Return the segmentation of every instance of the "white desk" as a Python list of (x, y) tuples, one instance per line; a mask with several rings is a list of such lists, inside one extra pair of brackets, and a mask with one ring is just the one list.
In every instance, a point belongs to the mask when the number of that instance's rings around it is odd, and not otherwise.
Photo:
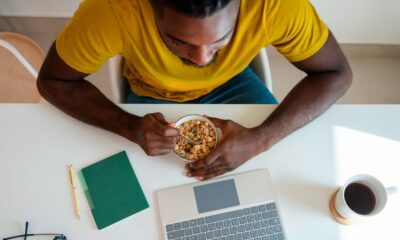
[[(23, 233), (24, 221), (30, 220), (30, 232), (60, 232), (66, 234), (68, 238), (73, 240), (132, 239), (151, 240), (162, 239), (155, 199), (155, 190), (196, 181), (183, 176), (183, 163), (172, 154), (159, 157), (149, 157), (136, 145), (116, 135), (82, 123), (67, 116), (50, 105), (12, 105), (2, 104), (0, 108), (0, 238)], [(317, 120), (283, 140), (269, 151), (258, 156), (237, 169), (233, 173), (259, 168), (266, 168), (270, 169), (281, 207), (282, 217), (289, 239), (333, 239), (389, 239), (396, 240), (400, 239), (400, 230), (398, 226), (400, 215), (400, 194), (393, 196), (384, 212), (370, 221), (356, 226), (340, 226), (330, 216), (328, 208), (328, 200), (333, 191), (351, 175), (362, 172), (374, 174), (387, 185), (400, 185), (399, 163), (400, 159), (400, 106), (396, 105), (358, 105), (340, 106), (334, 107)], [(83, 192), (79, 190), (79, 196), (82, 215), (80, 221), (75, 218), (67, 169), (67, 165), (72, 162), (77, 170), (121, 150), (126, 150), (151, 207), (101, 231), (97, 230)], [(271, 106), (252, 105), (124, 105), (125, 110), (142, 115), (146, 113), (157, 111), (163, 112), (168, 120), (175, 120), (184, 114), (197, 113), (224, 118), (230, 118), (248, 127), (258, 125), (275, 108)]]

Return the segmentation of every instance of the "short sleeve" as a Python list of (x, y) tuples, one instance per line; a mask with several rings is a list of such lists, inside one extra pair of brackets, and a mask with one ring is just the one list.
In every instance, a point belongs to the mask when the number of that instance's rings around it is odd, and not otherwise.
[(268, 37), (272, 45), (291, 62), (296, 62), (304, 60), (310, 57), (320, 50), (327, 40), (329, 34), (329, 30), (327, 26), (320, 18), (309, 0), (276, 0), (275, 3), (268, 7), (265, 13), (265, 25)]
[(85, 73), (92, 73), (97, 72), (108, 59), (122, 52), (123, 46), (123, 42), (120, 25), (115, 16), (108, 0), (87, 0), (81, 3), (81, 4), (68, 24), (56, 39), (56, 51), (64, 62), (75, 70)]

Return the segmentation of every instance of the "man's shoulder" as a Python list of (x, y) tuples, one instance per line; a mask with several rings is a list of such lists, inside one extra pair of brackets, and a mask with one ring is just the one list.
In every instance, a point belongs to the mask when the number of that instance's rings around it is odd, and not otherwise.
[(139, 8), (139, 4), (137, 0), (84, 0), (80, 5), (78, 10), (81, 10), (85, 9), (90, 10), (90, 14), (92, 15), (96, 15), (104, 17), (108, 16), (103, 14), (107, 14), (109, 13), (118, 14), (124, 14), (128, 13), (131, 14), (138, 10)]
[(306, 0), (241, 0), (240, 13), (242, 17), (252, 19), (251, 23), (252, 22), (261, 20), (264, 21), (270, 20), (274, 21), (275, 18), (280, 17), (285, 14), (285, 8), (292, 3), (300, 1), (308, 1)]
[[(102, 0), (100, 1), (107, 1), (109, 6), (111, 7), (111, 9), (119, 14), (126, 15), (124, 14), (130, 13), (128, 14), (133, 14), (137, 13), (140, 9), (140, 5), (139, 0)], [(140, 0), (141, 1), (149, 1), (147, 0)], [(96, 1), (98, 0), (94, 0)]]
[(247, 11), (256, 10), (262, 10), (263, 8), (267, 3), (269, 1), (275, 2), (277, 0), (259, 0), (253, 1), (255, 0), (241, 0), (241, 10)]
[(241, 10), (246, 11), (260, 11), (263, 13), (279, 12), (280, 14), (284, 14), (285, 11), (293, 11), (296, 7), (300, 5), (304, 5), (305, 3), (309, 3), (309, 0), (241, 0)]

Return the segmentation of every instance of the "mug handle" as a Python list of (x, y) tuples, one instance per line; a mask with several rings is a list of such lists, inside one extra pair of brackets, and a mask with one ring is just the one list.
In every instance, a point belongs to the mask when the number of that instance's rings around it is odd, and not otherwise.
[(392, 187), (387, 187), (386, 190), (389, 195), (397, 193), (397, 187), (395, 186), (390, 186)]

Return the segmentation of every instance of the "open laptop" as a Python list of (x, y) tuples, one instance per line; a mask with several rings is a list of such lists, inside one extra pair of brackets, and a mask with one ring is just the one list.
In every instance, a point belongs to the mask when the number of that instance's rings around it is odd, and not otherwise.
[(229, 176), (223, 177), (202, 182), (164, 189), (157, 192), (158, 201), (162, 227), (165, 240), (244, 240), (250, 239), (263, 240), (284, 240), (286, 237), (277, 204), (270, 175), (267, 169), (260, 169)]

